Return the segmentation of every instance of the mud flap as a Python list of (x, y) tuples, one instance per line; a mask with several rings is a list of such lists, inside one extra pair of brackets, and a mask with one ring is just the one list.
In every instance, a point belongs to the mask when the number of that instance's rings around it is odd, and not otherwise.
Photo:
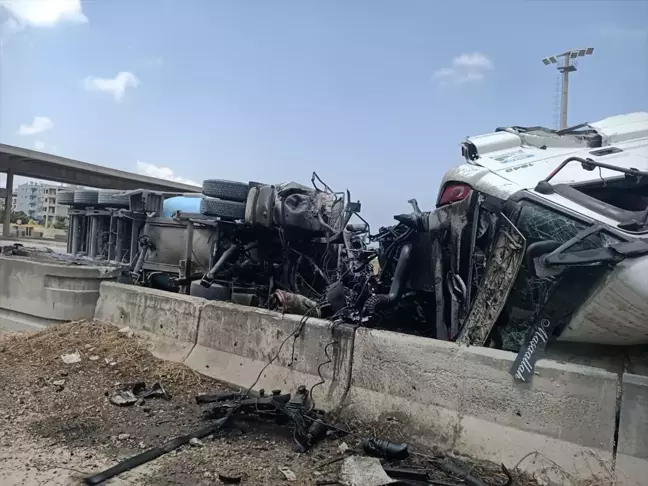
[(509, 372), (515, 379), (524, 382), (530, 382), (533, 376), (535, 363), (543, 354), (549, 339), (556, 327), (557, 321), (552, 322), (547, 319), (542, 319), (535, 324), (528, 335), (524, 345), (520, 350)]

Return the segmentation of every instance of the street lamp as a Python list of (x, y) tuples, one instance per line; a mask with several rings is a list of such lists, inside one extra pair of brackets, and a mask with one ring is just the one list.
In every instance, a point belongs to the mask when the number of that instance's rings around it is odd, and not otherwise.
[(588, 56), (593, 54), (593, 48), (584, 48), (586, 49), (572, 50), (542, 59), (544, 65), (558, 64), (558, 59), (563, 57), (563, 63), (557, 66), (558, 71), (562, 74), (562, 87), (561, 104), (560, 125), (560, 129), (567, 128), (568, 93), (569, 73), (577, 70), (576, 65), (570, 63), (571, 59), (576, 59), (580, 57)]

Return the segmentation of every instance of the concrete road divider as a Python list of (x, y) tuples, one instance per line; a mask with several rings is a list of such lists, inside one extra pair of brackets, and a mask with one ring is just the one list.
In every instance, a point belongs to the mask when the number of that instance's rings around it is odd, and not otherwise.
[(625, 373), (623, 377), (616, 463), (616, 472), (619, 484), (626, 486), (643, 486), (648, 484), (648, 376)]
[(149, 340), (152, 346), (152, 353), (160, 358), (182, 362), (194, 347), (197, 338), (200, 313), (206, 301), (202, 299), (158, 290), (110, 282), (102, 284), (94, 315), (97, 320), (110, 323), (121, 328), (130, 327), (134, 333)]
[[(366, 418), (383, 421), (387, 416), (401, 423), (404, 431), (415, 440), (432, 445), (442, 445), (460, 452), (510, 465), (514, 464), (527, 454), (533, 454), (521, 467), (534, 470), (534, 462), (544, 469), (548, 464), (539, 459), (537, 452), (547, 457), (576, 477), (607, 472), (599, 460), (612, 464), (618, 376), (600, 369), (545, 360), (537, 362), (532, 383), (514, 383), (508, 371), (515, 358), (514, 353), (479, 347), (464, 347), (451, 343), (391, 332), (361, 328), (357, 330), (353, 360), (353, 379), (348, 404), (350, 410)], [(554, 481), (563, 482), (560, 477), (548, 477)]]
[[(280, 314), (259, 309), (113, 283), (102, 283), (95, 318), (132, 329), (150, 339), (158, 356), (184, 362), (196, 371), (246, 389), (261, 375), (255, 388), (293, 390), (302, 383), (308, 387), (321, 383), (314, 391), (315, 404), (328, 410), (342, 406), (341, 412), (367, 420), (393, 423), (413, 445), (421, 442), (513, 466), (526, 455), (530, 455), (519, 466), (560, 484), (573, 484), (573, 478), (608, 477), (613, 468), (618, 374), (594, 367), (543, 359), (537, 362), (532, 383), (515, 383), (508, 372), (516, 354), (487, 348), (471, 347), (398, 333), (333, 324), (325, 320)], [(645, 459), (645, 445), (638, 436), (620, 435), (619, 447), (632, 461)], [(623, 394), (630, 408), (622, 420), (632, 430), (646, 416), (629, 413), (644, 396), (628, 387)]]
[(61, 264), (16, 256), (0, 256), (0, 331), (5, 330), (36, 331), (52, 323), (92, 318), (99, 295), (99, 286), (102, 281), (115, 279), (120, 272), (113, 267), (104, 267), (93, 265), (81, 265)]
[(312, 394), (318, 406), (330, 409), (340, 404), (348, 387), (352, 350), (353, 329), (345, 325), (333, 326), (331, 322), (320, 319), (291, 315), (283, 315), (265, 310), (221, 302), (210, 302), (205, 304), (201, 315), (196, 346), (185, 361), (187, 365), (204, 374), (243, 387), (250, 387), (266, 364), (275, 359), (263, 372), (255, 388), (291, 390), (302, 384), (309, 388), (318, 383)]
[(324, 380), (314, 391), (314, 397), (318, 405), (329, 409), (339, 405), (350, 384), (350, 366), (353, 347), (353, 329), (347, 325), (334, 326), (331, 322), (320, 319), (289, 315), (222, 302), (209, 302), (204, 299), (117, 283), (106, 283), (101, 286), (101, 294), (96, 306), (95, 319), (121, 327), (130, 327), (134, 333), (148, 340), (155, 356), (184, 363), (201, 373), (240, 387), (250, 386), (266, 364), (278, 353), (273, 363), (266, 368), (256, 388), (292, 390), (299, 385), (310, 387)]

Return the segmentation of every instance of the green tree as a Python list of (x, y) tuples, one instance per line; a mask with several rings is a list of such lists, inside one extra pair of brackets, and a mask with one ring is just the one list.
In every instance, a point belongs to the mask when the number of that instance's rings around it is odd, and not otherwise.
[(16, 211), (18, 212), (12, 212), (11, 217), (11, 222), (16, 224), (18, 220), (21, 220), (23, 224), (27, 223), (29, 219), (28, 215), (21, 211)]
[(56, 219), (52, 224), (51, 226), (55, 229), (62, 229), (60, 230), (66, 229), (66, 219), (62, 217), (56, 217)]

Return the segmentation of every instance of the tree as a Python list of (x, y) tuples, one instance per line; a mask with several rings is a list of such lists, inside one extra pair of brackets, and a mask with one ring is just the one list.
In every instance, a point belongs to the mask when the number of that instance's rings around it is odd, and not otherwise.
[(16, 211), (18, 212), (12, 212), (11, 217), (11, 222), (16, 224), (19, 219), (22, 223), (25, 224), (27, 223), (29, 219), (28, 215), (21, 211)]
[(56, 219), (51, 225), (54, 229), (66, 229), (66, 219), (62, 217), (57, 216)]

